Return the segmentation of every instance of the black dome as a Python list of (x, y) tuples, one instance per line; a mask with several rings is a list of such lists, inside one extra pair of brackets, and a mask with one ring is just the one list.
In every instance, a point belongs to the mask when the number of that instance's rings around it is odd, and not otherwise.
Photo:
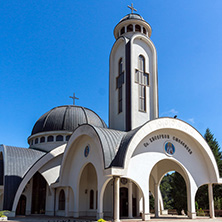
[(33, 135), (41, 132), (52, 131), (71, 131), (73, 132), (79, 125), (87, 123), (95, 126), (100, 127), (107, 128), (106, 124), (105, 123), (96, 113), (89, 109), (83, 107), (71, 105), (66, 105), (68, 106), (62, 106), (56, 107), (52, 109), (48, 112), (43, 115), (38, 119), (33, 128), (31, 135)]

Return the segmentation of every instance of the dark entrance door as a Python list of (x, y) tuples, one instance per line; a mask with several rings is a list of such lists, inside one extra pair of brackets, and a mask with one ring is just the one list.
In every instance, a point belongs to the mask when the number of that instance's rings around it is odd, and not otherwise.
[(133, 198), (133, 217), (136, 217), (137, 215), (137, 209), (136, 202), (137, 204), (136, 199), (136, 198)]
[(16, 215), (25, 215), (26, 207), (26, 197), (23, 195), (21, 195), (21, 196), (18, 203), (16, 211)]
[(123, 217), (128, 217), (128, 188), (122, 187), (120, 189), (120, 216)]
[(45, 210), (46, 194), (46, 182), (42, 175), (41, 174), (37, 172), (33, 177), (33, 181), (32, 198), (32, 208), (31, 213), (34, 214), (45, 214)]

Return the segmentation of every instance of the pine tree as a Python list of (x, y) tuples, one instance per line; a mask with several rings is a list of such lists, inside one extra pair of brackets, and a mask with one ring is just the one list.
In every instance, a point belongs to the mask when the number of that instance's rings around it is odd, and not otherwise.
[(213, 153), (216, 160), (218, 166), (219, 172), (220, 177), (222, 177), (222, 154), (220, 150), (220, 147), (216, 139), (212, 133), (211, 133), (209, 128), (207, 128), (205, 133), (204, 137), (206, 141), (210, 147)]
[[(216, 139), (212, 133), (211, 132), (209, 128), (207, 128), (205, 133), (204, 136), (204, 137), (206, 141), (210, 147), (214, 155), (215, 159), (217, 163), (218, 168), (220, 177), (222, 177), (222, 154), (220, 150), (220, 147)], [(202, 185), (198, 190), (196, 196), (196, 200), (198, 203), (199, 208), (206, 209), (210, 208), (209, 207), (208, 196), (208, 189), (207, 185)], [(221, 208), (219, 203), (222, 199), (222, 186), (220, 185), (214, 185), (213, 187), (214, 197), (216, 198), (215, 200), (217, 204), (215, 204), (215, 208)]]

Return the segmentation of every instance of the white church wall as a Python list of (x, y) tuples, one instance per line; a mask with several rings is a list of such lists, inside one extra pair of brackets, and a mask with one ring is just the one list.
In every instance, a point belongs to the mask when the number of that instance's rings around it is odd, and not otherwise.
[(54, 190), (49, 187), (47, 183), (46, 194), (46, 200), (45, 211), (45, 215), (53, 216), (54, 214)]
[[(125, 91), (126, 75), (126, 71), (125, 66), (126, 68), (125, 53), (125, 46), (126, 44), (124, 39), (120, 37), (114, 45), (110, 55), (110, 67), (109, 88), (110, 86), (109, 93), (110, 101), (109, 110), (109, 126), (111, 129), (124, 130), (125, 130), (125, 118), (124, 118), (126, 110), (125, 109), (126, 106), (125, 101), (126, 96)], [(123, 98), (122, 103), (122, 112), (118, 114), (118, 91), (116, 83), (116, 77), (117, 79), (119, 73), (118, 69), (120, 57), (121, 58), (123, 59), (124, 82), (124, 83), (122, 87), (122, 93)]]
[(25, 213), (26, 215), (30, 215), (31, 214), (32, 200), (32, 193), (33, 183), (33, 179), (31, 179), (27, 184), (25, 187), (25, 189), (24, 189), (22, 194), (26, 196), (26, 209)]
[[(136, 128), (136, 127), (140, 126), (146, 122), (155, 118), (158, 117), (158, 101), (155, 96), (157, 92), (157, 75), (156, 66), (157, 68), (156, 59), (156, 52), (155, 48), (149, 39), (143, 37), (141, 38), (142, 35), (137, 34), (133, 38), (131, 43), (132, 47), (131, 52), (132, 57), (131, 62), (131, 68), (132, 96), (132, 128)], [(149, 74), (149, 86), (146, 86), (146, 111), (144, 112), (139, 111), (139, 84), (135, 82), (135, 70), (138, 69), (138, 58), (141, 54), (145, 59), (145, 72)]]
[[(151, 81), (152, 79), (152, 66), (153, 56), (151, 51), (148, 45), (143, 42), (143, 40), (137, 39), (136, 39), (132, 42), (132, 46), (131, 53), (132, 57), (131, 62), (132, 62), (131, 67), (131, 73), (132, 73), (131, 77), (132, 97), (131, 96), (132, 102), (132, 108), (131, 106), (132, 114), (132, 128), (135, 128), (143, 124), (149, 120), (150, 120), (153, 115), (151, 114), (152, 110), (153, 100), (151, 96), (152, 86), (153, 81)], [(145, 73), (149, 73), (150, 85), (146, 87), (146, 112), (143, 112), (139, 111), (139, 84), (135, 82), (135, 71), (138, 70), (138, 59), (141, 54), (145, 59)]]
[[(209, 170), (207, 164), (199, 146), (189, 137), (185, 134), (181, 132), (176, 131), (167, 129), (168, 130), (163, 130), (157, 131), (144, 138), (133, 153), (133, 157), (140, 156), (145, 153), (149, 155), (149, 159), (153, 158), (154, 153), (160, 153), (165, 154), (164, 159), (174, 159), (178, 161), (185, 166), (195, 180), (198, 186), (202, 185), (200, 184), (211, 182), (209, 181), (210, 175)], [(164, 150), (164, 146), (167, 141), (173, 143), (176, 149), (174, 154), (171, 158), (166, 154)], [(168, 138), (161, 138), (165, 136)], [(182, 141), (183, 145), (179, 142)], [(179, 140), (177, 143), (176, 140)]]
[(104, 216), (110, 216), (110, 218), (113, 214), (113, 180), (110, 180), (106, 187), (103, 198), (103, 208)]
[[(66, 150), (66, 152), (64, 155), (63, 165), (61, 171), (60, 184), (66, 186), (71, 186), (74, 192), (74, 216), (83, 215), (96, 215), (97, 209), (96, 208), (96, 204), (94, 203), (94, 209), (89, 209), (89, 196), (90, 189), (94, 189), (94, 201), (96, 200), (96, 191), (98, 190), (100, 196), (100, 189), (103, 185), (107, 179), (103, 174), (104, 165), (103, 158), (102, 149), (97, 136), (94, 131), (92, 127), (88, 126), (83, 126), (78, 129), (70, 139), (70, 143)], [(84, 169), (90, 162), (95, 169), (96, 176), (92, 173), (87, 176), (86, 171), (84, 173)], [(89, 151), (88, 156), (84, 156), (85, 148), (89, 145)], [(87, 195), (84, 193), (87, 188)], [(80, 197), (83, 198), (79, 203)], [(87, 180), (90, 180), (90, 183), (87, 183)], [(85, 135), (87, 132), (90, 136)], [(95, 183), (97, 176), (97, 181), (95, 185)], [(76, 141), (73, 144), (72, 141)]]

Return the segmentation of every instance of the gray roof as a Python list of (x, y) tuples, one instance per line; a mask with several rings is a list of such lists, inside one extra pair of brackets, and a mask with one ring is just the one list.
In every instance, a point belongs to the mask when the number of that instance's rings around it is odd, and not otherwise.
[(37, 133), (49, 131), (63, 131), (63, 130), (72, 132), (80, 125), (87, 123), (98, 127), (102, 127), (107, 128), (107, 127), (105, 123), (96, 113), (89, 109), (83, 107), (71, 105), (65, 105), (67, 106), (62, 106), (56, 107), (52, 109), (40, 117), (35, 124), (32, 131), (32, 135)]
[(17, 190), (24, 176), (33, 165), (36, 161), (38, 161), (44, 154), (45, 156), (45, 152), (41, 152), (36, 150), (31, 149), (8, 146), (2, 145), (4, 154), (4, 198), (4, 209), (7, 210), (11, 210), (14, 198)]
[(115, 157), (122, 139), (126, 133), (126, 132), (119, 131), (110, 129), (101, 128), (97, 127), (93, 127), (97, 133), (99, 137), (103, 151), (104, 161), (105, 168), (108, 168)]
[(128, 146), (130, 142), (134, 136), (137, 132), (142, 126), (141, 126), (137, 128), (128, 132), (121, 138), (121, 142), (118, 148), (118, 151), (110, 166), (111, 167), (124, 167), (125, 156), (128, 148)]

